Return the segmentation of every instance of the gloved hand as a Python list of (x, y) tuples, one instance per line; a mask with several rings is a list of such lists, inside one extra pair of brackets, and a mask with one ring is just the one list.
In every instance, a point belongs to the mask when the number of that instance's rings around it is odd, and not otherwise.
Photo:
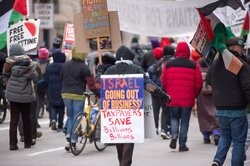
[(158, 88), (154, 91), (154, 94), (163, 99), (164, 99), (167, 104), (169, 104), (171, 101), (171, 97), (165, 93), (162, 89)]
[(165, 99), (166, 97), (166, 103), (169, 104), (170, 104), (172, 99), (171, 98), (170, 96), (166, 94)]
[(98, 69), (97, 67), (98, 72), (104, 73), (106, 69), (106, 67), (103, 63), (102, 65), (98, 65)]

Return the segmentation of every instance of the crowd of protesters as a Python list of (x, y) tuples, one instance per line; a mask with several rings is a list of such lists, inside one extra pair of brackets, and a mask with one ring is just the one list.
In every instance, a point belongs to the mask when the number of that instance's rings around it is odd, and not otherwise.
[[(70, 141), (70, 129), (75, 116), (84, 109), (85, 96), (82, 94), (91, 86), (88, 80), (95, 73), (97, 83), (101, 74), (133, 74), (140, 73), (144, 75), (145, 90), (149, 91), (151, 95), (156, 134), (161, 136), (164, 140), (170, 139), (169, 148), (176, 149), (178, 140), (179, 152), (189, 151), (187, 144), (187, 137), (192, 109), (196, 104), (199, 125), (201, 133), (201, 138), (205, 144), (209, 144), (213, 140), (218, 149), (214, 159), (213, 166), (222, 166), (228, 150), (233, 142), (232, 165), (237, 166), (243, 165), (245, 153), (250, 143), (246, 142), (247, 136), (247, 106), (250, 101), (250, 86), (247, 60), (242, 53), (244, 46), (237, 44), (238, 38), (234, 38), (228, 41), (228, 49), (244, 63), (243, 68), (237, 76), (226, 70), (221, 55), (215, 61), (210, 68), (205, 61), (195, 50), (191, 51), (189, 45), (185, 42), (175, 43), (174, 39), (162, 38), (160, 42), (158, 38), (151, 38), (149, 47), (140, 45), (137, 38), (132, 38), (131, 47), (121, 46), (116, 53), (107, 52), (102, 55), (103, 64), (98, 64), (98, 57), (91, 55), (97, 53), (77, 53), (74, 45), (70, 60), (66, 61), (66, 55), (62, 53), (59, 39), (56, 39), (51, 52), (43, 47), (39, 49), (37, 55), (27, 55), (19, 44), (10, 45), (8, 57), (2, 53), (0, 54), (2, 75), (4, 76), (3, 83), (6, 87), (5, 96), (10, 103), (10, 111), (11, 115), (9, 137), (9, 150), (17, 150), (17, 126), (25, 148), (29, 148), (36, 144), (36, 139), (42, 137), (42, 132), (37, 130), (40, 126), (37, 120), (40, 111), (46, 101), (50, 120), (50, 129), (60, 132), (64, 131), (66, 135), (66, 141), (65, 150), (70, 151), (70, 142), (74, 145), (78, 138), (75, 134)], [(125, 144), (116, 144), (118, 159), (121, 166), (131, 166), (134, 144)], [(89, 88), (99, 97), (101, 92), (96, 88)], [(68, 119), (64, 125), (65, 114)]]

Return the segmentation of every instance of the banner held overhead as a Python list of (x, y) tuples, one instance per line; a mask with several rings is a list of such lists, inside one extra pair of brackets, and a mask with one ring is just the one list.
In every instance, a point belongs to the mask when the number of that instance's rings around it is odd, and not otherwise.
[(124, 31), (136, 34), (159, 37), (167, 37), (186, 36), (194, 33), (196, 30), (200, 20), (195, 8), (204, 6), (206, 4), (211, 3), (217, 0), (197, 0), (175, 1), (168, 1), (156, 0), (152, 1), (146, 0), (108, 0), (108, 6), (109, 10), (118, 10), (121, 30)]

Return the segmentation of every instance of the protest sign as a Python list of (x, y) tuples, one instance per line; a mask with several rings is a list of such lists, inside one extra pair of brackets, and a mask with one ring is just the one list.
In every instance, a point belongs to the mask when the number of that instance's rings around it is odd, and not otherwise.
[(28, 51), (37, 48), (39, 39), (39, 28), (40, 20), (29, 19), (29, 20), (20, 21), (20, 22), (14, 24), (8, 28), (7, 33), (7, 43), (8, 49), (11, 44), (17, 43), (24, 48), (25, 51)]
[(33, 14), (35, 14), (35, 18), (36, 18), (41, 20), (40, 28), (47, 29), (53, 29), (54, 27), (54, 4), (52, 3), (35, 3), (34, 8), (35, 13)]
[[(79, 13), (74, 15), (74, 26), (75, 38), (76, 52), (81, 53), (87, 53), (91, 52), (96, 51), (96, 49), (91, 49), (97, 46), (90, 46), (93, 40), (91, 38), (90, 40), (85, 37), (84, 27), (83, 14)], [(108, 12), (110, 27), (110, 32), (111, 36), (109, 38), (112, 40), (107, 43), (109, 43), (109, 46), (111, 41), (111, 47), (109, 50), (109, 47), (105, 47), (101, 50), (104, 51), (114, 51), (114, 52), (120, 47), (122, 43), (121, 44), (120, 26), (119, 22), (118, 13), (117, 11), (110, 11), (112, 12)], [(102, 40), (102, 38), (99, 39)]]
[(144, 127), (145, 138), (155, 138), (156, 136), (155, 120), (154, 119), (153, 109), (151, 95), (148, 91), (145, 90), (144, 93), (144, 123), (145, 129)]
[(196, 50), (199, 54), (201, 54), (206, 43), (207, 42), (209, 42), (207, 37), (205, 29), (202, 23), (200, 22), (195, 33), (193, 38), (191, 42), (191, 44)]
[(211, 66), (215, 57), (217, 53), (217, 50), (213, 47), (209, 41), (204, 28), (203, 24), (200, 22), (195, 33), (193, 38), (190, 43), (193, 47), (200, 55), (201, 57), (205, 57), (205, 61), (207, 64), (207, 65)]
[(62, 50), (63, 53), (70, 53), (73, 51), (71, 51), (73, 46), (75, 43), (74, 27), (74, 25), (72, 24), (65, 24), (64, 37), (63, 39)]
[(122, 31), (125, 31), (130, 33), (142, 35), (146, 36), (163, 37), (173, 37), (188, 36), (193, 35), (196, 29), (199, 22), (199, 16), (196, 10), (197, 7), (201, 7), (210, 2), (214, 2), (214, 0), (184, 0), (178, 1), (156, 0), (153, 1), (149, 0), (108, 0), (108, 6), (109, 10), (117, 10), (119, 13), (119, 18)]
[(89, 39), (91, 38), (95, 38), (102, 37), (110, 36), (109, 24), (108, 11), (107, 4), (107, 0), (95, 0), (91, 1), (87, 0), (83, 0), (83, 17), (84, 25), (85, 37)]
[(101, 78), (101, 140), (102, 143), (136, 143), (144, 141), (144, 126), (143, 95), (144, 87), (143, 78), (143, 74), (129, 74), (125, 75), (102, 75)]

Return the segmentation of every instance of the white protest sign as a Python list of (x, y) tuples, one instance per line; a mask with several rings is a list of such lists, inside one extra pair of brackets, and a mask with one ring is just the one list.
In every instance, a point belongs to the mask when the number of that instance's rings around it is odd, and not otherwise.
[(125, 75), (102, 75), (101, 78), (101, 141), (103, 143), (139, 143), (144, 141), (144, 126), (143, 95), (144, 91), (143, 74), (127, 74)]
[(63, 53), (70, 53), (73, 51), (71, 51), (73, 46), (75, 43), (74, 25), (72, 24), (65, 24), (64, 37), (63, 39), (62, 50)]
[(54, 4), (52, 3), (35, 3), (34, 7), (35, 13), (35, 18), (40, 19), (41, 21), (41, 23), (40, 28), (47, 29), (53, 29), (54, 27)]
[(151, 95), (148, 91), (145, 90), (144, 93), (144, 123), (145, 129), (144, 127), (145, 138), (155, 138), (156, 136), (155, 120), (154, 119), (153, 109)]
[(28, 19), (30, 20), (20, 21), (18, 22), (9, 27), (7, 31), (7, 41), (8, 49), (11, 44), (17, 43), (24, 48), (25, 51), (28, 51), (37, 48), (39, 39), (39, 28), (40, 20)]

